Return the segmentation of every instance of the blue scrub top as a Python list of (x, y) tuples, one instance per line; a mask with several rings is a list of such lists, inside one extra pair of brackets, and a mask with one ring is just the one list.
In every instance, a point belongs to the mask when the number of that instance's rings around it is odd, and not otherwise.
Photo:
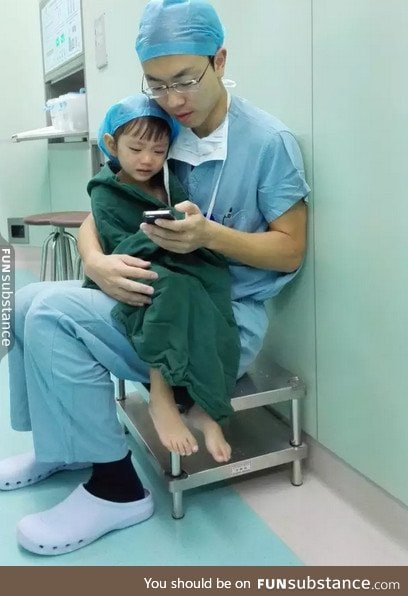
[[(279, 217), (301, 199), (307, 197), (310, 189), (305, 180), (303, 161), (297, 141), (289, 129), (277, 119), (243, 99), (233, 96), (229, 109), (228, 152), (211, 218), (219, 223), (238, 230), (249, 232), (259, 232), (268, 230), (268, 223)], [(298, 272), (285, 273), (251, 267), (230, 259), (230, 270), (232, 277), (232, 300), (247, 298), (262, 301), (276, 295)], [(195, 167), (177, 160), (169, 160), (170, 166), (181, 182), (191, 200), (198, 205), (202, 213), (206, 214), (222, 165), (222, 161), (209, 161)]]

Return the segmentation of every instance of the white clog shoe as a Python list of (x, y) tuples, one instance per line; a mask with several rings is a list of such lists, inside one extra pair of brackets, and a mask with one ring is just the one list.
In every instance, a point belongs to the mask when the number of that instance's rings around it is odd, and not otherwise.
[(118, 503), (109, 501), (96, 497), (87, 491), (81, 484), (63, 501), (51, 509), (24, 517), (17, 526), (17, 535), (18, 543), (24, 548), (34, 553), (42, 555), (58, 555), (71, 552), (88, 545), (105, 534), (114, 530), (122, 529), (144, 521), (153, 515), (154, 507), (153, 500), (149, 491), (145, 490), (145, 497), (141, 500), (124, 503)]
[(93, 464), (87, 463), (83, 463), (67, 464), (59, 462), (37, 462), (33, 452), (29, 452), (0, 460), (0, 490), (13, 490), (25, 487), (40, 482), (55, 473), (64, 470), (76, 470), (90, 467)]

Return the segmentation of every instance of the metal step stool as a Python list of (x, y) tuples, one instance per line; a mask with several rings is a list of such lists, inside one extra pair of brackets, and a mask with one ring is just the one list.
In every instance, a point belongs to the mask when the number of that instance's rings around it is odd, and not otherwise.
[[(268, 355), (268, 350), (264, 348), (249, 371), (237, 383), (232, 400), (234, 412), (227, 426), (223, 427), (225, 436), (232, 448), (232, 458), (228, 463), (222, 464), (216, 463), (206, 450), (202, 434), (192, 429), (199, 443), (199, 452), (189, 457), (183, 457), (167, 451), (160, 442), (148, 412), (148, 404), (137, 391), (126, 395), (124, 380), (119, 380), (119, 395), (117, 399), (118, 416), (124, 427), (134, 438), (137, 444), (146, 451), (154, 467), (164, 478), (172, 495), (172, 514), (175, 519), (184, 518), (183, 501), (183, 491), (215, 482), (233, 478), (287, 463), (292, 463), (292, 484), (298, 486), (302, 484), (301, 460), (307, 456), (307, 445), (301, 441), (300, 400), (304, 398), (306, 391), (304, 383), (296, 376), (272, 362)], [(291, 401), (291, 425), (289, 426), (274, 415), (269, 406), (285, 401)]]
[(47, 266), (50, 261), (50, 268), (49, 277), (51, 281), (57, 281), (75, 279), (79, 279), (80, 268), (80, 264), (76, 246), (76, 240), (73, 235), (66, 231), (66, 228), (79, 228), (83, 221), (88, 216), (89, 212), (85, 211), (66, 211), (62, 212), (51, 212), (26, 216), (23, 221), (27, 224), (38, 226), (53, 226), (52, 232), (48, 235), (43, 244), (41, 258), (40, 281), (45, 281), (47, 277)]

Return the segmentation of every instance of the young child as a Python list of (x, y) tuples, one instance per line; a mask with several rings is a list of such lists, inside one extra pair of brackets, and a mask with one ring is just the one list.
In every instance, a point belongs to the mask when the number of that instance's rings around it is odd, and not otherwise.
[[(109, 109), (100, 128), (98, 140), (99, 146), (110, 160), (99, 174), (89, 183), (88, 190), (92, 200), (92, 211), (100, 240), (105, 253), (137, 254), (149, 259), (153, 254), (152, 267), (159, 266), (159, 280), (167, 278), (159, 265), (185, 267), (184, 275), (173, 282), (165, 301), (152, 296), (152, 305), (135, 307), (119, 303), (111, 313), (126, 325), (128, 336), (142, 361), (157, 365), (150, 368), (150, 415), (161, 442), (168, 450), (184, 455), (190, 455), (198, 450), (197, 441), (183, 421), (174, 398), (172, 385), (184, 385), (195, 402), (187, 416), (190, 423), (203, 432), (207, 449), (217, 462), (227, 462), (231, 456), (231, 449), (217, 421), (225, 419), (232, 411), (229, 400), (235, 381), (239, 355), (239, 339), (232, 313), (228, 270), (224, 259), (207, 251), (198, 251), (193, 264), (190, 257), (165, 252), (154, 244), (139, 230), (142, 208), (150, 210), (167, 207), (187, 199), (177, 180), (167, 169), (166, 158), (170, 144), (178, 132), (178, 124), (152, 101), (141, 94), (123, 99)], [(175, 355), (176, 366), (169, 365), (170, 357), (156, 356), (169, 350), (159, 342), (175, 343), (161, 332), (152, 337), (157, 326), (149, 325), (146, 317), (156, 310), (162, 312), (170, 302), (182, 302), (183, 282), (187, 280), (186, 292), (194, 287), (196, 269), (203, 276), (208, 269), (208, 279), (204, 281), (205, 291), (185, 298), (189, 309), (207, 298), (208, 288), (217, 284), (218, 275), (224, 295), (223, 303), (215, 308), (218, 317), (218, 307), (225, 313), (221, 322), (214, 318), (213, 331), (215, 336), (221, 334), (223, 345), (216, 345), (216, 337), (209, 337), (197, 359), (205, 360), (204, 364), (186, 365), (183, 378), (175, 378), (174, 368), (178, 368), (185, 352), (192, 358), (193, 345), (185, 348), (181, 345)], [(208, 375), (208, 353), (214, 349), (213, 366), (218, 367), (219, 356), (224, 350), (226, 361), (218, 371), (219, 387), (212, 387)], [(203, 308), (196, 306), (196, 331), (202, 335), (200, 316), (210, 317), (209, 308), (203, 301)], [(185, 325), (185, 337), (192, 335), (192, 318), (174, 325), (174, 337), (178, 337), (180, 329)], [(208, 397), (202, 399), (203, 392), (202, 385), (208, 385)], [(142, 333), (147, 343), (150, 339), (148, 351), (140, 340)], [(194, 345), (203, 341), (201, 337), (195, 337)], [(87, 280), (84, 285), (91, 287), (93, 282)], [(193, 277), (187, 278), (193, 265)], [(196, 374), (202, 374), (204, 379), (197, 379)], [(155, 288), (155, 294), (164, 295)]]

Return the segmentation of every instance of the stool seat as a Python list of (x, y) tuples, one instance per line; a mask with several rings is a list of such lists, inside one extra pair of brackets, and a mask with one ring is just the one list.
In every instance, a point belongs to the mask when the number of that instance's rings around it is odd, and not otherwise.
[(79, 228), (90, 212), (88, 211), (70, 211), (68, 212), (57, 212), (49, 214), (51, 216), (49, 220), (50, 225), (61, 227), (72, 228)]
[(52, 215), (52, 213), (44, 213), (40, 214), (30, 215), (23, 218), (24, 223), (31, 225), (49, 225), (50, 218)]
[(30, 215), (23, 218), (24, 222), (29, 225), (52, 225), (64, 227), (70, 227), (72, 228), (79, 227), (89, 214), (89, 211), (64, 211), (62, 212), (52, 212)]

